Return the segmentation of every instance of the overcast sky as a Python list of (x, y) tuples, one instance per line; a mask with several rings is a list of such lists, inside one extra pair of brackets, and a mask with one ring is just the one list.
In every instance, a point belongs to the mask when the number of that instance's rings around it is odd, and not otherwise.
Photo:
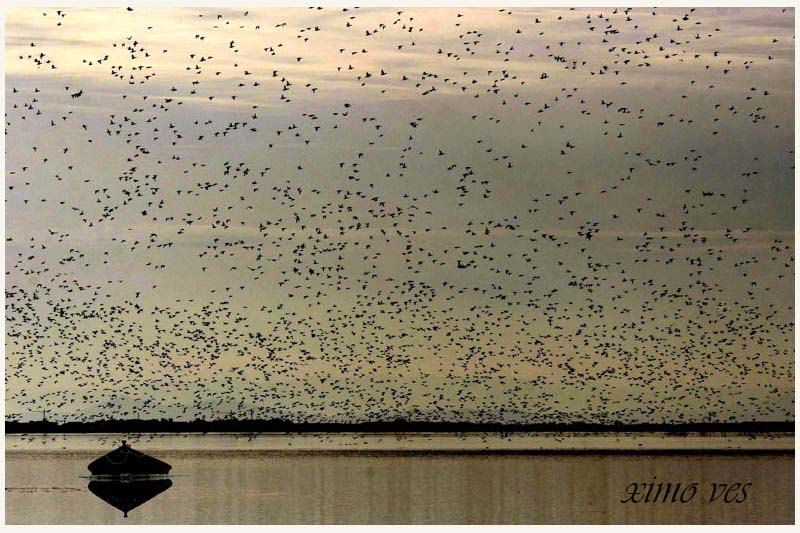
[(511, 421), (698, 421), (793, 419), (794, 14), (792, 9), (342, 9), (135, 9), (16, 8), (6, 11), (6, 407), (9, 417), (75, 419), (116, 416), (167, 417), (273, 416), (318, 420), (411, 419)]

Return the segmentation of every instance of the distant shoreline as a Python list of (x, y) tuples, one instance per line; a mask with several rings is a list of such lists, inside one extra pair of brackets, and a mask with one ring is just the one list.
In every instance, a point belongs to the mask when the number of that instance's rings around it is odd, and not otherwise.
[(581, 423), (555, 424), (551, 423), (521, 424), (392, 421), (343, 424), (339, 423), (299, 423), (283, 420), (214, 420), (176, 421), (167, 419), (157, 420), (104, 420), (93, 422), (71, 422), (59, 423), (47, 421), (22, 422), (5, 421), (5, 434), (68, 433), (500, 433), (541, 432), (634, 433), (665, 433), (678, 435), (689, 433), (794, 433), (794, 421), (774, 422), (702, 423), (668, 424), (647, 423), (637, 424), (605, 424)]

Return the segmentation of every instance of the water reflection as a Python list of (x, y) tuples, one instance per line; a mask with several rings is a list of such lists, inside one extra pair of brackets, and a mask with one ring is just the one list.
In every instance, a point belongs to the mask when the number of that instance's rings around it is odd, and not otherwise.
[(130, 511), (138, 507), (164, 492), (172, 486), (172, 482), (169, 478), (152, 476), (154, 477), (121, 478), (111, 478), (103, 479), (99, 477), (93, 479), (89, 482), (88, 489), (99, 498), (123, 512), (126, 518)]
[[(307, 450), (319, 437), (297, 436), (292, 444), (306, 451), (285, 451), (216, 449), (218, 443), (235, 437), (191, 435), (165, 438), (166, 444), (148, 446), (174, 467), (169, 490), (140, 504), (123, 519), (124, 510), (100, 500), (86, 487), (90, 479), (78, 477), (98, 454), (99, 448), (81, 450), (85, 437), (76, 436), (71, 451), (5, 451), (5, 521), (9, 524), (342, 524), (571, 524), (671, 523), (760, 524), (794, 523), (794, 452), (739, 454), (607, 454), (602, 452), (578, 454), (508, 453), (479, 454), (370, 452), (361, 454)], [(649, 482), (653, 480), (686, 484), (697, 482), (704, 491), (686, 504), (621, 504), (627, 486), (633, 482)], [(744, 503), (725, 504), (722, 498), (709, 504), (713, 484), (753, 483)], [(184, 450), (167, 448), (173, 442), (186, 442)]]

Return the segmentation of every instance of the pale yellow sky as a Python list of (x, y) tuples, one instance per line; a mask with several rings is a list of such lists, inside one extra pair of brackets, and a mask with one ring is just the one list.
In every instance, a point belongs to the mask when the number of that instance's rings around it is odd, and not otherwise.
[(783, 420), (793, 418), (793, 271), (794, 15), (792, 9), (510, 9), (179, 9), (133, 8), (16, 8), (6, 11), (6, 410), (24, 420), (44, 408), (60, 419), (111, 416), (218, 416), (231, 412), (321, 420), (418, 418), (517, 421), (608, 421)]

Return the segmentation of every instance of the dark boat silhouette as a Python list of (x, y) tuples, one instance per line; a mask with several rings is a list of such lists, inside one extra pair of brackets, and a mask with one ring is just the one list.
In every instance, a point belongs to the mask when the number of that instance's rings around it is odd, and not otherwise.
[(168, 474), (171, 468), (169, 464), (131, 448), (124, 439), (120, 447), (93, 461), (87, 466), (93, 476), (130, 476), (163, 475)]
[(129, 480), (115, 479), (117, 480), (90, 481), (88, 487), (91, 492), (109, 504), (123, 512), (126, 518), (129, 511), (143, 504), (171, 487), (173, 482), (169, 479), (139, 479)]

